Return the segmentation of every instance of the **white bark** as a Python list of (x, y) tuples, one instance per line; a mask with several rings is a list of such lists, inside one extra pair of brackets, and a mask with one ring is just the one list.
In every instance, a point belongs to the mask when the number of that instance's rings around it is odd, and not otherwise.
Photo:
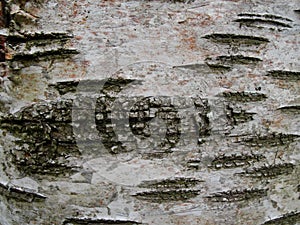
[(231, 1), (87, 1), (50, 0), (46, 1), (2, 1), (1, 35), (1, 68), (0, 183), (0, 224), (210, 224), (300, 224), (299, 193), (299, 91), (300, 66), (299, 61), (299, 4), (298, 0), (254, 1), (241, 0)]

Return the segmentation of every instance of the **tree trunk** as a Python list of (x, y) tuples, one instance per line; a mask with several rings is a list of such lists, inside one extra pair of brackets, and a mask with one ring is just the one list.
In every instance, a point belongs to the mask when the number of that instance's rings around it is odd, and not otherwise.
[(2, 0), (0, 7), (0, 59), (1, 63), (0, 110), (0, 200), (0, 224), (175, 224), (300, 224), (299, 145), (300, 110), (299, 19), (300, 1), (224, 0), (220, 1), (180, 0), (131, 1), (119, 0), (96, 1), (36, 0), (30, 1)]

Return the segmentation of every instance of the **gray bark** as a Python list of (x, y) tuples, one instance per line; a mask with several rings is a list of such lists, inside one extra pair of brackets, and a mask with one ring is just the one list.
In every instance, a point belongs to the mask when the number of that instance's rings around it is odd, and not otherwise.
[(224, 0), (220, 1), (120, 1), (68, 1), (64, 0), (32, 1), (1, 1), (0, 59), (1, 63), (0, 111), (0, 224), (228, 224), (300, 224), (299, 193), (299, 148), (300, 69), (299, 60), (299, 1)]

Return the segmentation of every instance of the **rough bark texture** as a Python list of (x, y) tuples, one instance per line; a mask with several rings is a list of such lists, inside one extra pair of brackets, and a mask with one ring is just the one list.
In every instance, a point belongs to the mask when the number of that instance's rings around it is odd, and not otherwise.
[(257, 0), (185, 1), (176, 0), (138, 1), (48, 0), (44, 1), (2, 0), (0, 6), (0, 60), (1, 66), (0, 113), (0, 225), (37, 224), (254, 224), (300, 224), (300, 167), (299, 118), (300, 42), (300, 5), (298, 0), (261, 1)]

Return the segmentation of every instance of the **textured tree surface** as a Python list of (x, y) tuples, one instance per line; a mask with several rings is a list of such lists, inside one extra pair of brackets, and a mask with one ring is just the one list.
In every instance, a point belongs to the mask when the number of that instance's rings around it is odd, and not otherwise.
[(0, 83), (0, 225), (39, 224), (193, 224), (197, 225), (224, 224), (282, 224), (287, 225), (300, 224), (300, 116), (300, 63), (300, 5), (299, 0), (214, 0), (164, 0), (144, 1), (110, 0), (104, 1), (82, 0), (69, 1), (65, 0), (2, 0), (0, 6)]

